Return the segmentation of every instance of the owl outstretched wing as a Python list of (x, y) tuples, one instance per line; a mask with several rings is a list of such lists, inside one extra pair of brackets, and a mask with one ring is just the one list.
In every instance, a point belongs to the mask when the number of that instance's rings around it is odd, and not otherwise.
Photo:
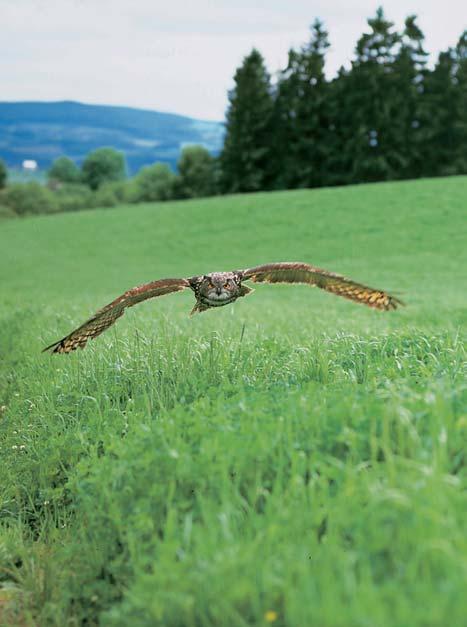
[(340, 275), (304, 263), (284, 262), (262, 265), (241, 271), (242, 280), (250, 280), (254, 282), (281, 283), (300, 283), (318, 287), (332, 293), (377, 309), (384, 310), (396, 309), (399, 305), (403, 305), (402, 301), (381, 290), (371, 288)]
[(46, 347), (43, 352), (50, 350), (55, 353), (68, 353), (78, 348), (83, 348), (89, 339), (94, 339), (113, 324), (117, 319), (123, 315), (126, 308), (131, 307), (145, 300), (185, 289), (191, 286), (187, 279), (181, 279), (164, 279), (151, 282), (129, 290), (101, 309), (93, 316), (72, 332), (60, 340)]

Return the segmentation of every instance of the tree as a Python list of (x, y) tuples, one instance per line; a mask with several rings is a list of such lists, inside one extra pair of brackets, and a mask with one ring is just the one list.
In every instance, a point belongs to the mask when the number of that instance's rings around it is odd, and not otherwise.
[(80, 181), (81, 175), (79, 170), (75, 163), (72, 160), (65, 156), (61, 156), (54, 161), (48, 172), (48, 177), (49, 181), (55, 181), (63, 183), (76, 183)]
[(423, 176), (439, 176), (457, 173), (454, 163), (459, 143), (459, 107), (457, 86), (455, 80), (456, 68), (455, 51), (450, 47), (448, 50), (440, 53), (433, 71), (429, 72), (427, 77), (422, 101), (421, 120), (423, 167)]
[(100, 148), (90, 153), (83, 162), (82, 169), (82, 180), (93, 190), (97, 190), (102, 183), (122, 180), (125, 176), (125, 162), (123, 154), (111, 148)]
[(387, 129), (387, 149), (392, 157), (391, 166), (397, 178), (413, 178), (421, 175), (424, 159), (423, 151), (420, 146), (422, 139), (421, 118), (421, 103), (425, 86), (427, 54), (423, 47), (424, 35), (416, 23), (416, 16), (412, 15), (406, 18), (403, 32), (401, 36), (401, 44), (392, 66), (392, 85), (387, 95), (391, 112), (392, 126)]
[(185, 147), (182, 151), (180, 158), (177, 164), (179, 175), (179, 185), (180, 195), (185, 198), (209, 196), (214, 194), (216, 185), (215, 176), (215, 160), (206, 148), (195, 145)]
[(134, 179), (134, 199), (136, 202), (169, 200), (173, 198), (176, 176), (169, 167), (168, 165), (161, 163), (157, 163), (150, 166), (143, 167)]
[(229, 105), (227, 113), (226, 132), (223, 149), (220, 158), (222, 173), (222, 185), (225, 192), (253, 191), (270, 188), (272, 184), (272, 120), (273, 100), (269, 74), (266, 70), (263, 58), (257, 50), (253, 49), (237, 70), (234, 77), (235, 86), (229, 93)]
[(390, 134), (394, 120), (391, 103), (392, 73), (397, 46), (400, 41), (400, 35), (393, 30), (393, 24), (385, 19), (383, 10), (379, 7), (374, 18), (367, 20), (371, 31), (362, 35), (356, 45), (356, 56), (350, 71), (341, 70), (332, 90), (335, 98), (333, 110), (333, 125), (341, 147), (340, 151), (334, 155), (334, 166), (340, 173), (342, 183), (388, 180), (394, 178), (399, 165), (400, 154), (397, 150), (395, 155)]
[(5, 187), (7, 179), (7, 169), (5, 163), (0, 158), (0, 189), (2, 189)]
[(28, 183), (17, 183), (9, 185), (4, 194), (2, 201), (19, 215), (37, 214), (46, 213), (53, 213), (60, 209), (54, 194), (50, 190), (36, 182), (30, 182)]
[(329, 46), (328, 35), (320, 21), (316, 20), (312, 25), (310, 42), (298, 51), (290, 50), (287, 67), (280, 75), (275, 106), (276, 149), (275, 153), (280, 166), (277, 177), (279, 187), (311, 187), (327, 184), (329, 171), (327, 161), (330, 139), (330, 117), (328, 97), (328, 86), (324, 72), (326, 50)]
[(454, 78), (456, 86), (456, 102), (458, 107), (457, 144), (455, 151), (455, 165), (456, 173), (461, 174), (467, 174), (467, 30), (464, 30), (456, 46), (455, 53), (455, 73)]
[(467, 173), (467, 31), (463, 31), (456, 47), (440, 53), (438, 60), (433, 70), (427, 74), (422, 101), (421, 122), (422, 139), (421, 154), (423, 158), (423, 165), (422, 174), (426, 176), (437, 176)]

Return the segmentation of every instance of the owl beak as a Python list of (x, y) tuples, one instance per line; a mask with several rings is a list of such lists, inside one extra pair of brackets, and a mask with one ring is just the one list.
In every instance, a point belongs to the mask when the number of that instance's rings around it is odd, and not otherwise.
[(217, 295), (221, 295), (222, 291), (223, 290), (219, 287), (216, 288), (216, 293)]

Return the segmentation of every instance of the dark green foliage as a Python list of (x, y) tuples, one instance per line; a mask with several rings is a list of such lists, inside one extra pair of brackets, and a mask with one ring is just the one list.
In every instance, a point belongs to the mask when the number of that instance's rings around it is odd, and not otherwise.
[(458, 107), (456, 86), (452, 79), (455, 71), (455, 64), (453, 51), (449, 50), (440, 54), (434, 70), (428, 75), (425, 84), (425, 92), (422, 100), (421, 123), (421, 129), (423, 136), (423, 155), (424, 159), (423, 172), (426, 176), (431, 176), (443, 174), (453, 174), (451, 155), (456, 151), (457, 137), (457, 111)]
[(183, 149), (179, 160), (177, 166), (179, 174), (178, 187), (179, 195), (184, 198), (200, 197), (204, 197), (212, 195), (216, 192), (216, 161), (205, 147), (196, 145), (197, 146), (188, 146)]
[(166, 164), (160, 163), (142, 168), (134, 180), (132, 195), (133, 202), (170, 200), (174, 194), (174, 188), (176, 176)]
[(254, 48), (237, 70), (234, 77), (235, 87), (229, 92), (229, 107), (227, 113), (225, 142), (220, 158), (222, 170), (222, 187), (225, 192), (255, 191), (269, 188), (272, 184), (273, 151), (272, 146), (272, 124), (273, 100), (269, 74), (265, 68), (263, 56)]
[(467, 28), (462, 34), (456, 46), (455, 53), (456, 65), (454, 77), (454, 81), (456, 86), (456, 102), (458, 103), (457, 116), (457, 138), (455, 151), (454, 166), (456, 173), (467, 173)]
[(77, 166), (72, 160), (65, 156), (61, 156), (54, 161), (47, 174), (49, 181), (63, 183), (76, 183), (80, 181), (81, 175), (79, 168)]
[(2, 196), (2, 202), (7, 206), (14, 210), (15, 214), (22, 215), (49, 213), (53, 213), (59, 210), (59, 205), (53, 192), (36, 182), (32, 182), (23, 184), (19, 183), (13, 184), (8, 186)]
[(87, 185), (66, 183), (61, 185), (56, 189), (54, 191), (54, 195), (58, 203), (60, 211), (75, 211), (89, 208), (93, 206), (93, 193)]
[(326, 80), (324, 72), (325, 54), (329, 45), (326, 31), (319, 20), (314, 22), (309, 43), (297, 50), (290, 50), (287, 67), (280, 73), (273, 91), (273, 112), (270, 116), (271, 89), (260, 53), (254, 51), (237, 71), (235, 77), (236, 87), (231, 91), (224, 150), (220, 161), (224, 191), (306, 187), (411, 178), (429, 175), (458, 174), (467, 172), (467, 31), (463, 33), (456, 47), (441, 54), (435, 70), (427, 70), (423, 35), (413, 14), (406, 18), (403, 31), (397, 32), (380, 7), (368, 22), (369, 29), (358, 40), (350, 69), (341, 69), (332, 81)]
[(391, 71), (400, 37), (393, 29), (393, 24), (385, 19), (384, 13), (380, 7), (374, 18), (367, 20), (371, 31), (362, 35), (356, 45), (356, 57), (349, 72), (342, 75), (338, 80), (343, 80), (339, 95), (342, 101), (336, 112), (336, 126), (342, 142), (340, 155), (342, 159), (340, 170), (347, 174), (348, 182), (388, 180), (394, 177), (402, 157), (401, 150), (392, 140), (393, 128), (393, 112), (391, 105), (392, 76)]
[(428, 74), (425, 83), (425, 91), (422, 101), (422, 115), (424, 174), (430, 176), (465, 173), (467, 169), (467, 30), (462, 35), (456, 47), (440, 54), (434, 70)]
[(98, 189), (103, 183), (122, 180), (125, 176), (125, 162), (123, 154), (111, 148), (99, 148), (88, 155), (84, 161), (82, 167), (82, 180), (93, 190)]
[(288, 67), (280, 74), (276, 97), (274, 117), (276, 132), (275, 161), (278, 166), (276, 172), (278, 187), (312, 187), (324, 184), (328, 178), (328, 157), (331, 144), (330, 116), (328, 92), (330, 88), (324, 76), (325, 54), (329, 45), (327, 33), (320, 21), (316, 20), (313, 25), (310, 42), (299, 51), (289, 50)]
[(396, 158), (393, 163), (394, 173), (394, 178), (416, 178), (422, 175), (425, 159), (422, 145), (423, 129), (421, 123), (421, 115), (423, 91), (427, 72), (425, 67), (427, 55), (423, 47), (424, 36), (417, 24), (415, 16), (410, 16), (406, 19), (400, 47), (393, 64), (392, 71), (392, 86), (390, 94), (392, 125), (389, 136), (390, 142), (393, 152), (397, 151)]
[(17, 215), (15, 211), (10, 207), (5, 205), (6, 204), (2, 204), (2, 196), (0, 196), (0, 220), (8, 218), (12, 218), (17, 217)]
[(7, 178), (7, 169), (5, 163), (0, 158), (0, 189), (4, 188), (6, 184)]
[(121, 202), (118, 197), (115, 191), (110, 183), (106, 183), (99, 187), (94, 194), (92, 200), (92, 207), (99, 207), (108, 208), (116, 206)]

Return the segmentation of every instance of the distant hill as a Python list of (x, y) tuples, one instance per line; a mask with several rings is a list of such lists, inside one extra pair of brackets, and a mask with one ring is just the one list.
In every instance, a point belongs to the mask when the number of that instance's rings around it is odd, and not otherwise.
[(181, 149), (186, 144), (201, 144), (216, 154), (222, 146), (223, 123), (198, 120), (178, 115), (148, 110), (117, 106), (89, 105), (71, 101), (58, 102), (0, 102), (0, 156), (10, 168), (19, 168), (24, 159), (36, 159), (41, 170), (47, 169), (56, 157), (65, 155), (80, 163), (90, 151), (103, 146), (111, 146), (124, 152), (130, 174), (136, 172), (141, 166), (160, 161), (175, 165)]

